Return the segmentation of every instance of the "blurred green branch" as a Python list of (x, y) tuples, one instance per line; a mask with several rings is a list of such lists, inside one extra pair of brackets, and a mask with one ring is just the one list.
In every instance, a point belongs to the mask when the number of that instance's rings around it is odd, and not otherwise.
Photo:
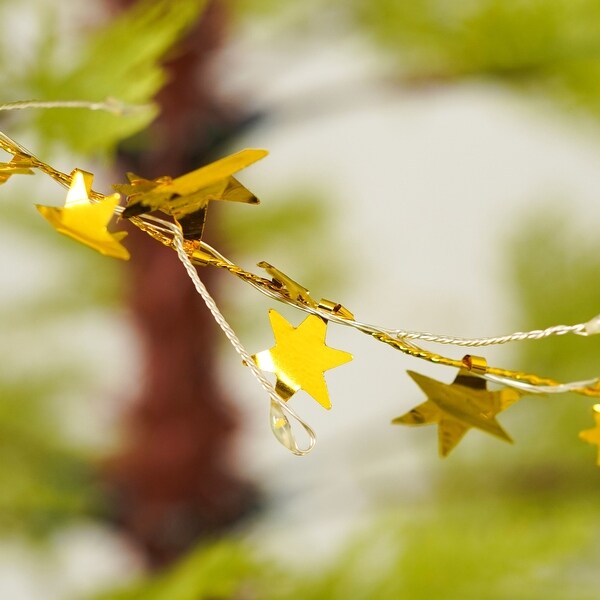
[[(600, 547), (596, 541), (600, 527), (600, 520), (592, 502), (570, 500), (547, 504), (518, 500), (487, 499), (484, 510), (463, 501), (453, 501), (403, 506), (403, 512), (375, 518), (366, 530), (353, 536), (334, 559), (323, 559), (316, 555), (304, 556), (305, 548), (298, 548), (296, 565), (286, 566), (264, 557), (262, 552), (234, 539), (199, 548), (166, 573), (120, 591), (100, 595), (94, 600), (202, 600), (259, 598), (263, 600), (349, 600), (396, 600), (404, 598), (428, 600), (432, 598), (504, 600), (508, 598), (558, 600), (593, 600), (597, 595), (598, 578), (595, 565), (600, 555)], [(294, 536), (293, 530), (283, 534)]]
[[(81, 109), (65, 110), (50, 110), (29, 114), (28, 128), (36, 131), (43, 142), (59, 142), (80, 153), (101, 155), (112, 150), (118, 142), (147, 126), (156, 115), (156, 109), (149, 104), (165, 81), (165, 72), (161, 65), (167, 53), (193, 23), (205, 4), (205, 0), (142, 0), (103, 27), (89, 34), (76, 53), (74, 63), (66, 67), (58, 57), (62, 41), (58, 28), (44, 27), (37, 46), (35, 57), (29, 68), (12, 74), (17, 80), (2, 81), (3, 90), (18, 90), (26, 98), (41, 100), (81, 100), (99, 102), (111, 97), (130, 104), (147, 105), (147, 109), (119, 115)], [(4, 97), (6, 101), (17, 100)]]

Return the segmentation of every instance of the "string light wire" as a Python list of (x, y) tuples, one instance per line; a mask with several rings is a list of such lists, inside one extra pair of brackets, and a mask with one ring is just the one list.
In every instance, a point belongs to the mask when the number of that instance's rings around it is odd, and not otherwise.
[[(535, 375), (488, 366), (484, 358), (467, 355), (461, 360), (446, 357), (416, 346), (415, 341), (475, 348), (570, 334), (585, 336), (600, 333), (600, 314), (587, 322), (574, 325), (556, 325), (546, 328), (494, 337), (468, 338), (399, 329), (390, 329), (357, 321), (349, 311), (337, 312), (343, 306), (328, 302), (324, 304), (315, 302), (304, 288), (297, 286), (304, 292), (294, 297), (284, 281), (266, 279), (244, 270), (204, 242), (196, 240), (191, 247), (176, 224), (151, 215), (130, 218), (132, 223), (165, 245), (174, 249), (198, 293), (236, 352), (271, 399), (271, 425), (278, 440), (296, 455), (304, 455), (310, 452), (316, 443), (316, 435), (310, 426), (280, 397), (272, 383), (266, 378), (224, 317), (199, 276), (194, 263), (224, 268), (270, 298), (340, 325), (350, 326), (411, 356), (447, 366), (472, 369), (475, 374), (493, 383), (511, 386), (526, 393), (553, 394), (571, 391), (590, 396), (600, 397), (600, 378), (564, 383)], [(101, 102), (69, 101), (49, 102), (27, 101), (0, 104), (0, 112), (30, 108), (82, 108), (107, 111), (122, 114), (147, 108), (146, 106), (130, 106), (111, 99)], [(57, 170), (39, 159), (5, 134), (0, 131), (0, 148), (27, 161), (27, 167), (37, 168), (65, 187), (70, 188), (72, 177)], [(309, 438), (306, 447), (298, 446), (287, 415), (303, 428)], [(91, 203), (102, 202), (107, 196), (91, 190), (89, 196)], [(117, 205), (114, 213), (119, 217), (125, 209)]]
[(45, 101), (31, 100), (10, 102), (0, 104), (0, 111), (9, 111), (29, 109), (83, 109), (95, 111), (102, 111), (112, 113), (118, 116), (123, 116), (144, 111), (152, 108), (152, 104), (132, 104), (126, 103), (114, 98), (110, 97), (101, 102), (69, 100), (71, 101), (62, 100), (58, 101)]

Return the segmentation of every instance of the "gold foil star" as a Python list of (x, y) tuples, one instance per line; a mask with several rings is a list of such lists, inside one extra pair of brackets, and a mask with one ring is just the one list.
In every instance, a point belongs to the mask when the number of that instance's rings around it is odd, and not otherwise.
[(475, 427), (512, 443), (512, 440), (496, 420), (496, 415), (521, 398), (519, 391), (507, 388), (494, 392), (487, 391), (486, 381), (461, 370), (452, 384), (448, 385), (412, 371), (407, 372), (428, 397), (427, 401), (402, 416), (393, 419), (393, 424), (416, 425), (438, 424), (439, 453), (443, 457), (447, 456), (470, 428)]
[(327, 322), (315, 315), (309, 315), (298, 327), (294, 327), (282, 316), (274, 310), (269, 310), (269, 316), (275, 339), (275, 347), (252, 356), (259, 368), (276, 374), (276, 390), (284, 400), (288, 400), (294, 393), (301, 389), (310, 395), (326, 409), (331, 409), (331, 404), (324, 376), (324, 371), (334, 368), (352, 360), (352, 355), (346, 352), (328, 347), (325, 343)]
[(598, 447), (597, 465), (600, 466), (600, 404), (594, 404), (593, 409), (595, 422), (595, 426), (594, 428), (582, 431), (579, 434), (579, 438), (591, 444), (597, 445)]
[(114, 194), (105, 198), (97, 203), (91, 203), (89, 197), (93, 177), (91, 173), (76, 169), (72, 174), (71, 184), (69, 189), (64, 207), (60, 208), (40, 205), (35, 205), (40, 213), (54, 226), (56, 230), (108, 256), (129, 260), (129, 251), (119, 243), (127, 234), (126, 232), (110, 233), (106, 227), (114, 215), (115, 209), (119, 202), (119, 194)]
[(244, 149), (177, 178), (163, 177), (152, 181), (141, 178), (133, 174), (128, 174), (130, 184), (116, 184), (114, 189), (128, 197), (128, 204), (122, 216), (128, 218), (155, 210), (159, 210), (174, 217), (181, 226), (185, 240), (200, 240), (203, 233), (208, 202), (214, 200), (222, 200), (258, 204), (259, 200), (232, 175), (267, 155), (267, 151), (260, 149)]
[(339, 303), (323, 298), (317, 303), (310, 295), (309, 290), (305, 288), (300, 284), (275, 267), (264, 261), (260, 261), (257, 266), (265, 269), (272, 278), (273, 283), (280, 288), (286, 291), (289, 298), (296, 301), (300, 301), (309, 306), (323, 310), (344, 318), (353, 320), (355, 315)]
[(15, 154), (10, 162), (6, 163), (0, 163), (0, 184), (5, 183), (12, 175), (19, 174), (33, 174), (32, 165), (32, 161), (27, 157), (19, 154)]
[(258, 262), (257, 266), (264, 269), (273, 279), (273, 281), (285, 289), (291, 299), (301, 301), (309, 306), (316, 307), (318, 306), (317, 302), (310, 296), (310, 292), (300, 284), (295, 281), (278, 269), (265, 261)]

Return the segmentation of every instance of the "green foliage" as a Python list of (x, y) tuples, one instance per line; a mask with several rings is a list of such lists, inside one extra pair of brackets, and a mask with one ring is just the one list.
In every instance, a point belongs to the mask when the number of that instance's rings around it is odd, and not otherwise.
[(451, 80), (468, 76), (493, 76), (545, 96), (553, 97), (568, 105), (600, 113), (600, 94), (595, 83), (600, 72), (600, 5), (593, 0), (476, 0), (472, 2), (457, 2), (434, 0), (407, 2), (400, 0), (379, 0), (372, 2), (358, 0), (353, 3), (356, 10), (355, 15), (372, 38), (395, 62), (406, 77), (418, 80), (438, 79)]
[(548, 64), (577, 59), (598, 53), (600, 48), (597, 36), (598, 29), (594, 21), (600, 10), (597, 3), (592, 1), (542, 0), (480, 0), (460, 3), (436, 0), (427, 0), (411, 3), (394, 0), (378, 0), (374, 2), (363, 2), (359, 0), (353, 4), (376, 40), (395, 56), (399, 64), (418, 77), (430, 76), (454, 77), (482, 73), (508, 75), (521, 73), (529, 77)]
[[(87, 395), (89, 388), (85, 358), (69, 356), (60, 330), (56, 331), (56, 325), (68, 319), (76, 319), (100, 304), (115, 303), (120, 296), (119, 275), (112, 262), (84, 248), (79, 249), (73, 241), (58, 235), (32, 209), (30, 195), (17, 201), (24, 188), (11, 182), (2, 190), (6, 195), (12, 187), (15, 197), (0, 204), (0, 218), (4, 229), (14, 236), (13, 246), (3, 251), (12, 259), (14, 268), (22, 268), (32, 261), (34, 254), (47, 263), (49, 272), (60, 263), (65, 269), (56, 271), (56, 279), (39, 286), (32, 284), (30, 293), (24, 293), (16, 306), (3, 301), (0, 307), (2, 342), (0, 346), (0, 511), (0, 536), (16, 533), (35, 537), (43, 536), (79, 515), (96, 511), (98, 497), (92, 474), (93, 454), (66, 434), (60, 420), (64, 418), (63, 397), (70, 394)], [(24, 370), (22, 363), (35, 346), (34, 355), (44, 356), (48, 362), (34, 361), (35, 367)]]
[(349, 29), (363, 33), (381, 53), (395, 77), (401, 76), (405, 82), (452, 82), (469, 77), (493, 77), (532, 93), (539, 98), (552, 98), (569, 107), (574, 107), (600, 114), (600, 92), (596, 83), (600, 74), (600, 4), (594, 0), (472, 0), (466, 1), (444, 0), (360, 0), (329, 2), (314, 0), (301, 10), (296, 2), (273, 2), (269, 0), (239, 0), (238, 5), (244, 14), (278, 16), (280, 26), (298, 28), (317, 23), (313, 16), (317, 12), (326, 13), (329, 22), (339, 24), (340, 30)]
[[(518, 220), (523, 224), (506, 243), (507, 259), (514, 277), (514, 285), (519, 321), (537, 323), (541, 329), (555, 323), (567, 324), (584, 322), (596, 315), (600, 304), (600, 289), (594, 284), (600, 272), (600, 243), (596, 237), (581, 235), (582, 227), (575, 223), (568, 210), (553, 205), (534, 208)], [(555, 373), (561, 378), (580, 379), (590, 378), (597, 370), (596, 357), (600, 351), (600, 340), (596, 337), (584, 338), (576, 336), (550, 338), (544, 341), (521, 346), (521, 359), (529, 365), (542, 372)]]
[[(518, 221), (524, 224), (507, 241), (507, 258), (514, 278), (517, 312), (517, 322), (538, 324), (540, 328), (559, 323), (572, 324), (587, 321), (597, 314), (600, 303), (600, 292), (593, 283), (600, 272), (600, 245), (595, 237), (581, 234), (582, 226), (575, 223), (568, 210), (546, 205), (543, 209), (537, 207)], [(569, 335), (519, 345), (515, 350), (515, 360), (523, 367), (564, 380), (584, 380), (594, 377), (597, 372), (597, 357), (600, 350), (600, 339), (596, 337), (584, 337)], [(581, 396), (567, 395), (545, 401), (552, 406), (530, 426), (535, 428), (538, 436), (553, 453), (560, 452), (564, 458), (585, 453), (589, 459), (594, 450), (576, 439), (577, 432), (592, 425), (590, 406), (592, 401)], [(582, 463), (575, 471), (583, 475), (582, 469), (588, 471)], [(583, 480), (596, 481), (591, 472)]]
[(327, 201), (321, 197), (317, 191), (297, 189), (288, 189), (281, 194), (277, 194), (277, 201), (275, 206), (263, 206), (262, 210), (250, 208), (242, 219), (238, 213), (231, 210), (222, 211), (222, 216), (226, 219), (223, 225), (229, 236), (227, 243), (233, 251), (247, 251), (252, 248), (258, 248), (260, 252), (282, 245), (282, 242), (291, 237), (298, 237), (303, 241), (317, 230), (319, 233), (327, 219)]
[(209, 599), (213, 600), (248, 597), (265, 598), (271, 597), (268, 589), (262, 589), (265, 565), (253, 557), (249, 549), (236, 541), (222, 541), (208, 546), (199, 548), (166, 573), (117, 592), (110, 592), (99, 596), (96, 600), (196, 600)]
[(4, 534), (24, 534), (38, 536), (48, 533), (76, 515), (92, 510), (94, 487), (91, 483), (88, 460), (61, 436), (57, 418), (48, 397), (64, 388), (63, 376), (72, 377), (73, 373), (54, 373), (50, 375), (34, 377), (31, 383), (0, 381), (0, 490), (0, 531)]
[[(327, 225), (331, 222), (330, 203), (317, 191), (290, 188), (275, 195), (276, 202), (259, 210), (249, 209), (241, 219), (238, 211), (223, 209), (222, 214), (225, 218), (221, 226), (222, 230), (227, 232), (227, 245), (232, 252), (247, 255), (251, 252), (260, 260), (266, 260), (285, 271), (284, 262), (292, 263), (296, 271), (288, 275), (309, 287), (326, 284), (331, 289), (335, 289), (342, 281), (343, 261), (346, 257), (347, 250)], [(329, 247), (336, 247), (336, 253), (329, 252)]]
[(296, 565), (285, 567), (262, 558), (260, 552), (234, 540), (200, 548), (163, 575), (118, 592), (104, 594), (95, 600), (210, 600), (247, 597), (265, 600), (348, 600), (382, 600), (443, 598), (466, 600), (518, 598), (524, 600), (594, 600), (600, 580), (596, 567), (600, 552), (597, 540), (600, 529), (600, 519), (592, 501), (563, 500), (554, 503), (517, 500), (498, 501), (485, 497), (475, 504), (462, 501), (405, 506), (403, 517), (396, 514), (376, 520), (361, 535), (355, 535), (332, 562), (324, 562), (311, 555), (306, 559), (320, 567), (311, 569), (300, 557)]
[(598, 548), (595, 540), (600, 524), (591, 502), (561, 501), (554, 503), (501, 500), (496, 502), (485, 496), (472, 503), (441, 503), (428, 519), (411, 523), (408, 529), (408, 536), (398, 571), (404, 580), (403, 590), (406, 598), (423, 598), (442, 597), (466, 599), (487, 597), (491, 600), (517, 597), (524, 600), (572, 598), (581, 600), (594, 598), (598, 581), (594, 566), (598, 556)]
[[(14, 86), (3, 88), (26, 90), (33, 97), (40, 100), (74, 100), (103, 101), (110, 97), (133, 104), (148, 104), (165, 82), (165, 74), (160, 64), (166, 53), (193, 22), (204, 4), (204, 0), (144, 0), (89, 36), (75, 52), (76, 60), (64, 69), (64, 61), (59, 60), (58, 53), (61, 48), (60, 32), (52, 28), (45, 30), (39, 41), (36, 56), (31, 69), (23, 72), (21, 78)], [(124, 115), (78, 109), (69, 110), (59, 109), (42, 111), (28, 127), (35, 130), (44, 141), (59, 142), (80, 153), (101, 154), (114, 148), (117, 142), (133, 134), (149, 124), (156, 114), (156, 107), (146, 106), (146, 108)]]

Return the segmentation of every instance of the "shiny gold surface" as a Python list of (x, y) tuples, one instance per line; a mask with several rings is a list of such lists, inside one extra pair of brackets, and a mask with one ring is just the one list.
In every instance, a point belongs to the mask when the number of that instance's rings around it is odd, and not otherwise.
[(293, 301), (299, 301), (309, 306), (314, 307), (318, 306), (317, 302), (310, 296), (310, 292), (304, 287), (275, 267), (265, 261), (261, 261), (256, 265), (265, 270), (272, 278), (274, 284), (279, 288)]
[(322, 298), (318, 304), (318, 308), (332, 313), (345, 319), (354, 320), (354, 314), (342, 305), (339, 303)]
[(352, 355), (346, 352), (328, 347), (325, 343), (327, 323), (318, 316), (310, 315), (296, 328), (274, 310), (269, 310), (269, 316), (275, 339), (275, 347), (259, 353), (253, 357), (260, 369), (274, 373), (276, 377), (276, 389), (282, 399), (287, 400), (300, 389), (304, 390), (326, 409), (331, 409), (331, 404), (324, 376), (324, 371), (334, 368), (352, 360)]
[(487, 373), (488, 367), (486, 359), (482, 357), (471, 355), (465, 355), (462, 360), (463, 364), (467, 370), (479, 375), (483, 375)]
[(427, 401), (403, 415), (392, 420), (392, 424), (415, 425), (438, 424), (438, 445), (440, 456), (446, 457), (470, 428), (477, 428), (506, 441), (513, 441), (496, 420), (496, 415), (521, 398), (520, 392), (508, 388), (495, 392), (488, 391), (484, 380), (474, 376), (462, 369), (452, 384), (448, 385), (418, 373), (410, 371), (407, 372), (427, 396)]
[(231, 175), (252, 164), (267, 155), (267, 151), (260, 149), (245, 149), (174, 179), (166, 176), (153, 180), (148, 180), (131, 173), (128, 174), (129, 184), (114, 184), (114, 190), (127, 197), (127, 206), (123, 212), (123, 218), (129, 218), (157, 210), (174, 217), (181, 226), (185, 240), (198, 240), (202, 238), (208, 203), (216, 200), (258, 204), (260, 200)]
[(0, 163), (0, 184), (5, 183), (12, 175), (23, 174), (34, 174), (32, 161), (27, 157), (19, 154), (15, 154), (10, 162), (6, 163)]
[(52, 225), (56, 230), (92, 248), (105, 255), (126, 260), (130, 258), (129, 251), (119, 243), (127, 234), (126, 232), (110, 233), (106, 227), (114, 216), (119, 200), (118, 194), (106, 197), (96, 203), (90, 203), (89, 194), (91, 190), (92, 174), (79, 170), (74, 170), (72, 176), (72, 182), (68, 192), (66, 202), (63, 208), (40, 205), (36, 205), (37, 209)]

